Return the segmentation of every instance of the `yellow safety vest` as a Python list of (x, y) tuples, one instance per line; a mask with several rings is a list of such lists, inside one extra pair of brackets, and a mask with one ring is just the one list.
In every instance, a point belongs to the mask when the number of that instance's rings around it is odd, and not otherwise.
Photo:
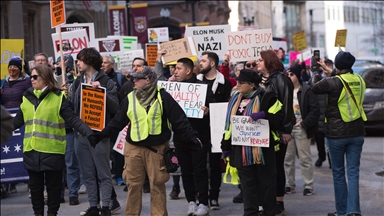
[(149, 135), (158, 135), (161, 133), (163, 108), (162, 105), (162, 101), (160, 93), (160, 89), (163, 87), (158, 87), (158, 91), (156, 100), (154, 100), (147, 114), (146, 108), (141, 105), (133, 92), (129, 93), (127, 97), (128, 97), (128, 106), (127, 115), (130, 120), (130, 138), (136, 142), (145, 140)]
[[(337, 76), (343, 84), (344, 88), (342, 90), (338, 100), (338, 105), (339, 111), (344, 122), (351, 122), (361, 117), (365, 121), (367, 120), (362, 104), (364, 100), (364, 95), (366, 87), (364, 80), (360, 76), (356, 74), (342, 74)], [(352, 97), (348, 91), (346, 87), (347, 83), (356, 101), (357, 105), (355, 103)]]
[(62, 92), (58, 95), (50, 91), (40, 103), (36, 109), (32, 103), (24, 96), (22, 104), (20, 106), (23, 114), (25, 125), (24, 143), (23, 152), (27, 152), (33, 150), (46, 153), (65, 154), (66, 146), (66, 140), (65, 121), (60, 115), (60, 110), (64, 93)]

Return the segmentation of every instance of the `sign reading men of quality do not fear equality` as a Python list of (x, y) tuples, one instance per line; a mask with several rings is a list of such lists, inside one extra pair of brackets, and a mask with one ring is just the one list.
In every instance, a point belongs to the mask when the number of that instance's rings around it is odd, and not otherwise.
[(256, 60), (259, 56), (261, 51), (266, 50), (273, 50), (273, 44), (272, 29), (261, 29), (259, 30), (244, 31), (230, 32), (226, 33), (225, 37), (226, 39), (226, 48), (230, 56), (231, 62), (237, 62), (251, 60)]
[(260, 119), (254, 122), (249, 116), (232, 116), (231, 120), (232, 124), (232, 145), (237, 145), (259, 147), (269, 147), (269, 137), (270, 133), (269, 128), (269, 124), (268, 120), (264, 119)]
[(175, 100), (183, 109), (187, 117), (192, 118), (203, 118), (204, 113), (201, 107), (205, 105), (206, 96), (207, 88), (207, 84), (202, 84), (178, 82), (158, 81), (158, 86), (163, 87)]

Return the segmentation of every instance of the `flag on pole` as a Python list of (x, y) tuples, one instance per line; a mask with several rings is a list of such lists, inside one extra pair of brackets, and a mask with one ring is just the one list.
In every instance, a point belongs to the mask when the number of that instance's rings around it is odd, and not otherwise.
[(82, 2), (84, 5), (87, 11), (88, 10), (89, 10), (91, 6), (91, 1), (89, 0), (82, 0)]

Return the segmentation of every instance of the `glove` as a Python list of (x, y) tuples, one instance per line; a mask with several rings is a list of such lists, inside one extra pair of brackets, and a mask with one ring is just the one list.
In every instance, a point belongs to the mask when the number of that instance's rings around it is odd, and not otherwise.
[(194, 150), (201, 151), (203, 149), (203, 145), (199, 138), (195, 136), (192, 136), (191, 140), (194, 144), (195, 145), (191, 146), (191, 149)]
[(253, 113), (249, 116), (253, 119), (251, 120), (254, 120), (255, 121), (259, 119), (265, 119), (266, 115), (264, 111), (259, 111), (261, 112)]
[(227, 151), (223, 150), (222, 152), (222, 156), (224, 159), (230, 156), (230, 151)]
[(231, 137), (227, 140), (225, 140), (225, 134), (223, 134), (223, 137), (221, 141), (221, 149), (224, 151), (222, 152), (226, 151), (229, 151), (231, 148)]
[(89, 142), (90, 146), (91, 145), (94, 149), (98, 143), (103, 139), (105, 138), (103, 134), (101, 133), (103, 132), (94, 132), (94, 133), (88, 136), (87, 138)]

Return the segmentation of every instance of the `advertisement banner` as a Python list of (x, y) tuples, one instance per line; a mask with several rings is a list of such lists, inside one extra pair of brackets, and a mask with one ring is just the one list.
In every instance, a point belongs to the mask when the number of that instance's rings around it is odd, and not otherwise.
[(112, 5), (108, 7), (109, 13), (108, 12), (109, 16), (110, 34), (113, 35), (128, 35), (128, 32), (126, 20), (126, 9), (125, 5)]
[[(65, 51), (63, 51), (63, 54), (68, 54), (68, 55), (72, 52), (71, 56), (75, 59), (76, 59), (78, 53), (84, 48), (89, 48), (90, 46), (88, 37), (85, 29), (80, 29), (82, 30), (77, 30), (73, 31), (65, 32), (62, 33), (62, 39), (63, 43), (69, 43), (72, 48), (74, 49), (73, 52), (71, 50)], [(52, 35), (53, 47), (55, 55), (55, 59), (57, 59), (60, 55), (60, 50), (58, 49), (59, 39), (59, 34), (57, 33), (53, 33)]]
[(136, 4), (131, 4), (130, 14), (132, 22), (132, 34), (133, 36), (137, 36), (139, 41), (138, 42), (142, 44), (148, 43), (148, 36), (147, 32), (148, 26), (148, 15), (147, 10), (148, 4), (146, 3), (140, 3)]
[(8, 75), (8, 66), (9, 62), (13, 57), (18, 56), (22, 58), (24, 57), (24, 39), (1, 39), (1, 66), (1, 76), (0, 78), (3, 79)]

